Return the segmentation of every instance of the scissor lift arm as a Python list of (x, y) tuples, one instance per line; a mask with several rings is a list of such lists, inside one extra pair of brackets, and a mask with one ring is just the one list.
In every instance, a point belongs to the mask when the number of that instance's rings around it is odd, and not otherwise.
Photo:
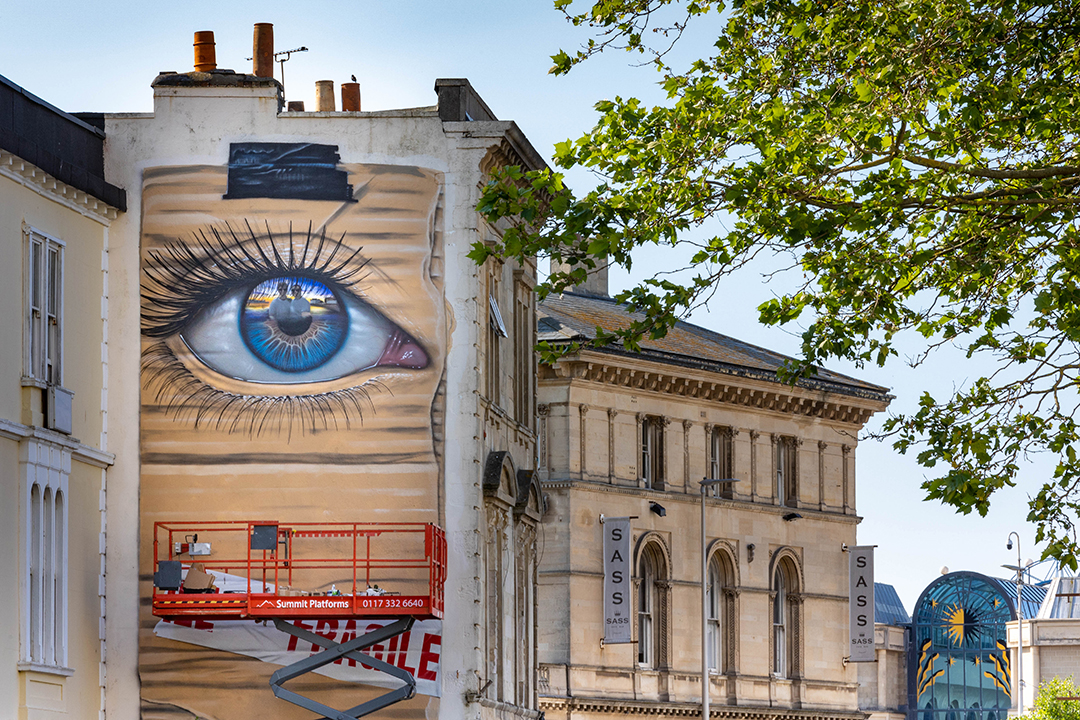
[[(413, 617), (403, 617), (388, 625), (343, 643), (337, 643), (279, 618), (274, 619), (275, 627), (282, 632), (327, 649), (308, 658), (277, 670), (270, 679), (270, 686), (275, 696), (300, 707), (322, 715), (333, 720), (354, 720), (413, 696), (415, 692), (415, 679), (412, 674), (390, 664), (366, 654), (360, 651), (410, 630), (415, 620)], [(401, 687), (347, 710), (338, 710), (284, 688), (283, 683), (318, 669), (343, 657), (353, 659), (396, 678), (405, 684)]]

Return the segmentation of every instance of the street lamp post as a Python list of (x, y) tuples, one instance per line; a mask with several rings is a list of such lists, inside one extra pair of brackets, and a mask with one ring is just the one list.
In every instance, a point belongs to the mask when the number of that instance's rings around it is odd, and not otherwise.
[(1021, 559), (1020, 536), (1015, 532), (1010, 532), (1006, 549), (1012, 549), (1012, 539), (1015, 535), (1018, 560), (1017, 565), (1017, 602), (1016, 606), (1018, 622), (1017, 682), (1016, 684), (1018, 697), (1017, 716), (1024, 714), (1023, 699), (1023, 621), (1022, 598), (1023, 574), (1024, 567)]
[(701, 695), (702, 713), (701, 720), (709, 720), (710, 711), (709, 668), (707, 652), (708, 644), (708, 564), (706, 522), (706, 500), (707, 488), (720, 484), (737, 482), (739, 480), (732, 478), (719, 479), (713, 478), (704, 478), (700, 483), (701, 501), (701, 520), (700, 524), (701, 546), (701, 621), (702, 685)]

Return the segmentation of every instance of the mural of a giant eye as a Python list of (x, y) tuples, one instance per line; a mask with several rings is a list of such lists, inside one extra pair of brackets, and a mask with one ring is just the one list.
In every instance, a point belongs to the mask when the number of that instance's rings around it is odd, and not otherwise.
[(336, 291), (326, 283), (306, 278), (281, 276), (263, 281), (252, 287), (238, 288), (198, 311), (179, 335), (191, 352), (210, 369), (232, 378), (255, 383), (291, 384), (320, 382), (337, 379), (372, 367), (389, 366), (419, 369), (428, 365), (427, 355), (416, 341), (364, 301), (342, 290)]
[(178, 338), (198, 363), (219, 374), (241, 382), (269, 385), (310, 385), (336, 380), (379, 366), (421, 370), (429, 365), (429, 355), (413, 337), (362, 297), (362, 286), (371, 268), (358, 249), (309, 230), (306, 236), (297, 239), (290, 227), (286, 235), (256, 234), (248, 224), (243, 235), (231, 227), (209, 228), (197, 234), (190, 244), (174, 243), (150, 255), (144, 287), (143, 335), (153, 338)]

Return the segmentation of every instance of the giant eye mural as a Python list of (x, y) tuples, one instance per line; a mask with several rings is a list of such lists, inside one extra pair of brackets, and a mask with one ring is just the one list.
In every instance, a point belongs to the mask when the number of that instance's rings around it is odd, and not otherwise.
[[(301, 143), (234, 143), (225, 164), (149, 167), (142, 178), (141, 257), (141, 563), (152, 567), (153, 525), (159, 521), (268, 519), (283, 522), (439, 522), (448, 309), (443, 290), (442, 222), (443, 182), (440, 172), (412, 166), (340, 163), (336, 147)], [(261, 647), (251, 633), (232, 635), (210, 622), (163, 627), (147, 613), (142, 617), (139, 658), (143, 718), (278, 717), (286, 710), (267, 688), (278, 652)], [(330, 704), (345, 707), (364, 699), (349, 666), (332, 668), (342, 678), (312, 691)], [(437, 669), (438, 636), (417, 635), (409, 649)], [(329, 592), (329, 586), (298, 589), (315, 594)], [(426, 698), (414, 701), (422, 714)], [(400, 663), (412, 663), (401, 649)]]
[[(364, 298), (363, 286), (370, 265), (361, 248), (350, 249), (345, 242), (310, 233), (255, 231), (247, 224), (241, 229), (212, 227), (196, 232), (189, 243), (177, 241), (149, 254), (144, 285), (143, 336), (166, 340), (146, 353), (146, 365), (152, 380), (177, 375), (187, 378), (183, 391), (168, 407), (182, 407), (194, 399), (206, 408), (225, 407), (267, 410), (260, 397), (287, 398), (271, 402), (281, 416), (283, 409), (335, 398), (339, 406), (350, 398), (369, 397), (364, 382), (328, 395), (319, 391), (319, 384), (342, 379), (376, 367), (424, 369), (430, 361), (421, 344)], [(236, 406), (233, 394), (215, 394), (213, 383), (188, 379), (185, 372), (196, 365), (235, 381), (267, 386), (291, 386), (281, 391), (256, 387)], [(235, 418), (235, 412), (216, 415), (217, 421)], [(302, 386), (308, 386), (308, 393), (297, 392)]]

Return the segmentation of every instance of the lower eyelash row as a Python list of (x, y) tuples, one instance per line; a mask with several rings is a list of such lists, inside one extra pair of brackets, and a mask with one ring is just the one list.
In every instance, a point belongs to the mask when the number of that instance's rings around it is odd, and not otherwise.
[(350, 427), (353, 419), (362, 423), (364, 411), (373, 410), (371, 390), (390, 392), (378, 379), (370, 379), (358, 386), (322, 393), (292, 396), (244, 395), (223, 391), (206, 384), (192, 374), (165, 343), (159, 342), (148, 346), (142, 353), (142, 367), (148, 390), (154, 391), (154, 400), (171, 417), (191, 420), (196, 428), (202, 425), (229, 432), (245, 432), (252, 435), (273, 431), (299, 426), (306, 432)]

